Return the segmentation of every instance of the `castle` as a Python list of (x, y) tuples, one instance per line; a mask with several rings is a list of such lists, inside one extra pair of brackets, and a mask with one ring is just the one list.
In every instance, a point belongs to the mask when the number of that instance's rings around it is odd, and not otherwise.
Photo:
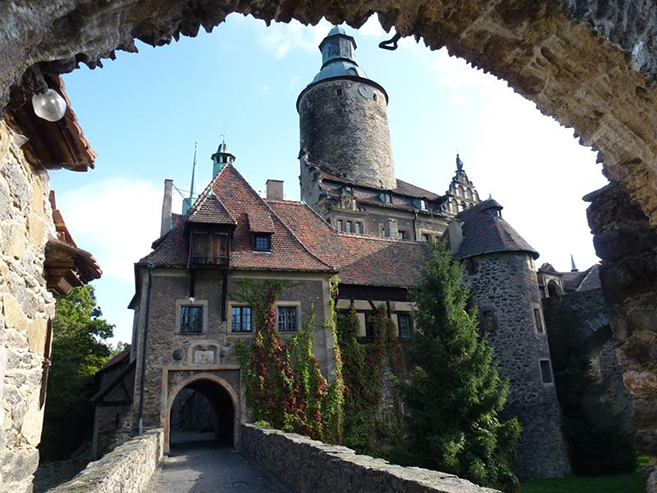
[(321, 322), (330, 315), (330, 279), (337, 274), (340, 280), (337, 308), (344, 311), (354, 304), (360, 321), (360, 336), (364, 344), (374, 335), (367, 316), (383, 303), (403, 340), (413, 332), (413, 307), (408, 297), (428, 256), (427, 242), (444, 238), (456, 259), (462, 260), (475, 305), (480, 309), (481, 325), (496, 351), (501, 375), (511, 380), (511, 392), (506, 413), (519, 417), (523, 430), (515, 467), (521, 477), (559, 477), (571, 471), (553, 377), (542, 299), (564, 293), (564, 276), (546, 264), (537, 271), (534, 261), (540, 256), (503, 218), (503, 207), (493, 199), (482, 201), (457, 154), (455, 174), (444, 195), (396, 179), (387, 119), (388, 95), (383, 87), (369, 78), (355, 60), (356, 41), (340, 27), (334, 27), (320, 45), (322, 63), (320, 71), (296, 100), (300, 121), (300, 201), (284, 200), (283, 182), (268, 179), (266, 198), (261, 197), (240, 174), (233, 155), (224, 141), (212, 157), (214, 177), (202, 193), (186, 200), (182, 216), (171, 212), (172, 181), (166, 180), (160, 238), (153, 243), (153, 251), (135, 264), (136, 292), (129, 306), (135, 311), (132, 347), (100, 371), (101, 390), (94, 398), (96, 406), (95, 446), (105, 450), (117, 437), (150, 427), (164, 427), (167, 451), (182, 409), (200, 394), (212, 402), (216, 436), (233, 445), (240, 444), (240, 425), (249, 420), (235, 347), (238, 341), (252, 338), (255, 331), (252, 309), (239, 295), (240, 280), (287, 279), (295, 282), (285, 287), (278, 300), (278, 330), (283, 335), (296, 332), (313, 316), (316, 321), (314, 349), (323, 373), (331, 380), (335, 375), (331, 335)]

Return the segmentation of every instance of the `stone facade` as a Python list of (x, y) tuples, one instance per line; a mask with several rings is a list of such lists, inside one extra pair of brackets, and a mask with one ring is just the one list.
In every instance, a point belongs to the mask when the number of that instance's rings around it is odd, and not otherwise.
[(384, 460), (356, 454), (353, 450), (345, 447), (325, 444), (300, 435), (246, 425), (243, 431), (242, 451), (248, 457), (272, 474), (294, 491), (324, 493), (357, 491), (361, 493), (391, 493), (396, 492), (433, 493), (492, 493), (498, 490), (481, 487), (450, 474), (414, 467), (403, 467), (390, 464)]
[(140, 493), (144, 490), (153, 474), (157, 468), (163, 456), (163, 432), (160, 428), (147, 432), (124, 443), (98, 461), (92, 462), (78, 475), (70, 481), (50, 490), (49, 493)]
[[(205, 307), (204, 326), (201, 334), (181, 334), (178, 325), (181, 304), (189, 304), (190, 277), (187, 271), (156, 269), (154, 273), (150, 310), (143, 421), (143, 428), (163, 427), (165, 431), (164, 445), (167, 452), (169, 448), (170, 410), (178, 393), (189, 385), (200, 385), (199, 381), (212, 382), (216, 387), (202, 389), (231, 408), (224, 411), (233, 416), (234, 446), (239, 443), (240, 425), (248, 420), (249, 412), (244, 400), (244, 390), (241, 385), (240, 368), (235, 351), (237, 342), (249, 343), (255, 333), (238, 333), (231, 330), (230, 307), (245, 304), (241, 294), (240, 279), (249, 279), (256, 284), (262, 282), (267, 276), (233, 272), (227, 276), (226, 319), (222, 319), (223, 279), (220, 271), (208, 271), (196, 273), (194, 304)], [(315, 324), (314, 350), (324, 374), (332, 378), (334, 371), (332, 353), (332, 337), (323, 327), (323, 320), (329, 315), (328, 276), (312, 275), (284, 276), (286, 284), (278, 300), (279, 305), (299, 306), (300, 323), (308, 323), (314, 310)], [(135, 398), (133, 409), (133, 427), (138, 425), (137, 417), (140, 391), (140, 380), (142, 364), (142, 349), (148, 277), (143, 269), (141, 296), (136, 313), (137, 336)], [(268, 278), (276, 278), (274, 273)]]
[(0, 477), (0, 491), (16, 493), (31, 491), (32, 476), (38, 465), (38, 446), (41, 436), (45, 395), (42, 391), (45, 359), (51, 350), (46, 345), (49, 320), (55, 313), (54, 297), (47, 289), (44, 277), (45, 245), (50, 235), (54, 236), (54, 228), (48, 196), (49, 184), (47, 172), (33, 168), (26, 160), (17, 142), (16, 135), (0, 120), (0, 221), (2, 228), (0, 235)]
[(300, 145), (308, 154), (310, 160), (329, 172), (352, 182), (382, 189), (396, 188), (396, 184), (387, 115), (387, 95), (378, 87), (363, 80), (338, 79), (323, 81), (310, 86), (299, 96), (298, 105), (300, 121)]
[[(570, 464), (561, 428), (561, 414), (551, 373), (549, 348), (546, 332), (537, 326), (535, 310), (539, 310), (542, 326), (541, 303), (533, 261), (529, 254), (524, 252), (506, 252), (479, 256), (467, 260), (467, 281), (472, 291), (473, 302), (479, 308), (488, 339), (495, 349), (501, 377), (510, 378), (511, 390), (505, 412), (506, 417), (517, 415), (523, 428), (517, 454), (516, 473), (521, 477), (559, 477), (570, 472)], [(541, 364), (547, 365), (550, 381), (546, 381), (541, 370)]]

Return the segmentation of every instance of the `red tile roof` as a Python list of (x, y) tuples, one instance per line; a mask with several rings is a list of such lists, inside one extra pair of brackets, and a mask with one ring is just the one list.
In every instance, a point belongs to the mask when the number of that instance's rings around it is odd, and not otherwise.
[(198, 200), (187, 219), (187, 221), (194, 223), (237, 225), (236, 221), (221, 202), (214, 194), (208, 191), (201, 195)]
[(426, 243), (368, 237), (338, 233), (333, 227), (306, 205), (298, 202), (284, 201), (268, 201), (271, 207), (309, 249), (323, 260), (338, 270), (341, 284), (410, 287), (418, 285), (421, 270), (430, 252)]
[[(333, 268), (306, 248), (293, 233), (232, 165), (228, 165), (221, 170), (202, 194), (204, 196), (212, 192), (225, 209), (227, 214), (235, 220), (236, 224), (231, 244), (230, 259), (230, 269), (239, 269), (279, 271), (334, 272)], [(187, 216), (168, 233), (153, 244), (154, 251), (139, 261), (140, 264), (153, 263), (157, 266), (186, 267), (188, 258), (188, 240), (185, 234), (185, 224), (205, 202), (198, 200), (190, 210)], [(255, 218), (257, 228), (268, 228), (272, 233), (271, 252), (260, 252), (252, 250), (252, 233), (250, 228), (251, 218)]]

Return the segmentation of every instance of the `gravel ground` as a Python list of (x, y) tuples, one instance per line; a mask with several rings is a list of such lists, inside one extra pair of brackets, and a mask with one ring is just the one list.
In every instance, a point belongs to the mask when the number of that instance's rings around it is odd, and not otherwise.
[(164, 459), (160, 468), (154, 475), (146, 492), (155, 493), (228, 493), (238, 492), (261, 493), (289, 493), (289, 491), (248, 461), (235, 449), (218, 447), (215, 442), (198, 442), (178, 446)]

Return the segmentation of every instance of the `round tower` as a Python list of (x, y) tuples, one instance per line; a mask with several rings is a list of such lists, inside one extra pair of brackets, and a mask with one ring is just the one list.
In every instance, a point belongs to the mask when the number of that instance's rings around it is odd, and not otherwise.
[(387, 111), (388, 95), (382, 86), (369, 79), (353, 58), (356, 45), (353, 37), (346, 34), (344, 28), (335, 26), (319, 46), (322, 56), (322, 67), (311, 83), (302, 91), (297, 100), (297, 107), (300, 117), (300, 143), (302, 151), (307, 153), (308, 160), (327, 172), (357, 184), (384, 189), (397, 188), (388, 125)]

